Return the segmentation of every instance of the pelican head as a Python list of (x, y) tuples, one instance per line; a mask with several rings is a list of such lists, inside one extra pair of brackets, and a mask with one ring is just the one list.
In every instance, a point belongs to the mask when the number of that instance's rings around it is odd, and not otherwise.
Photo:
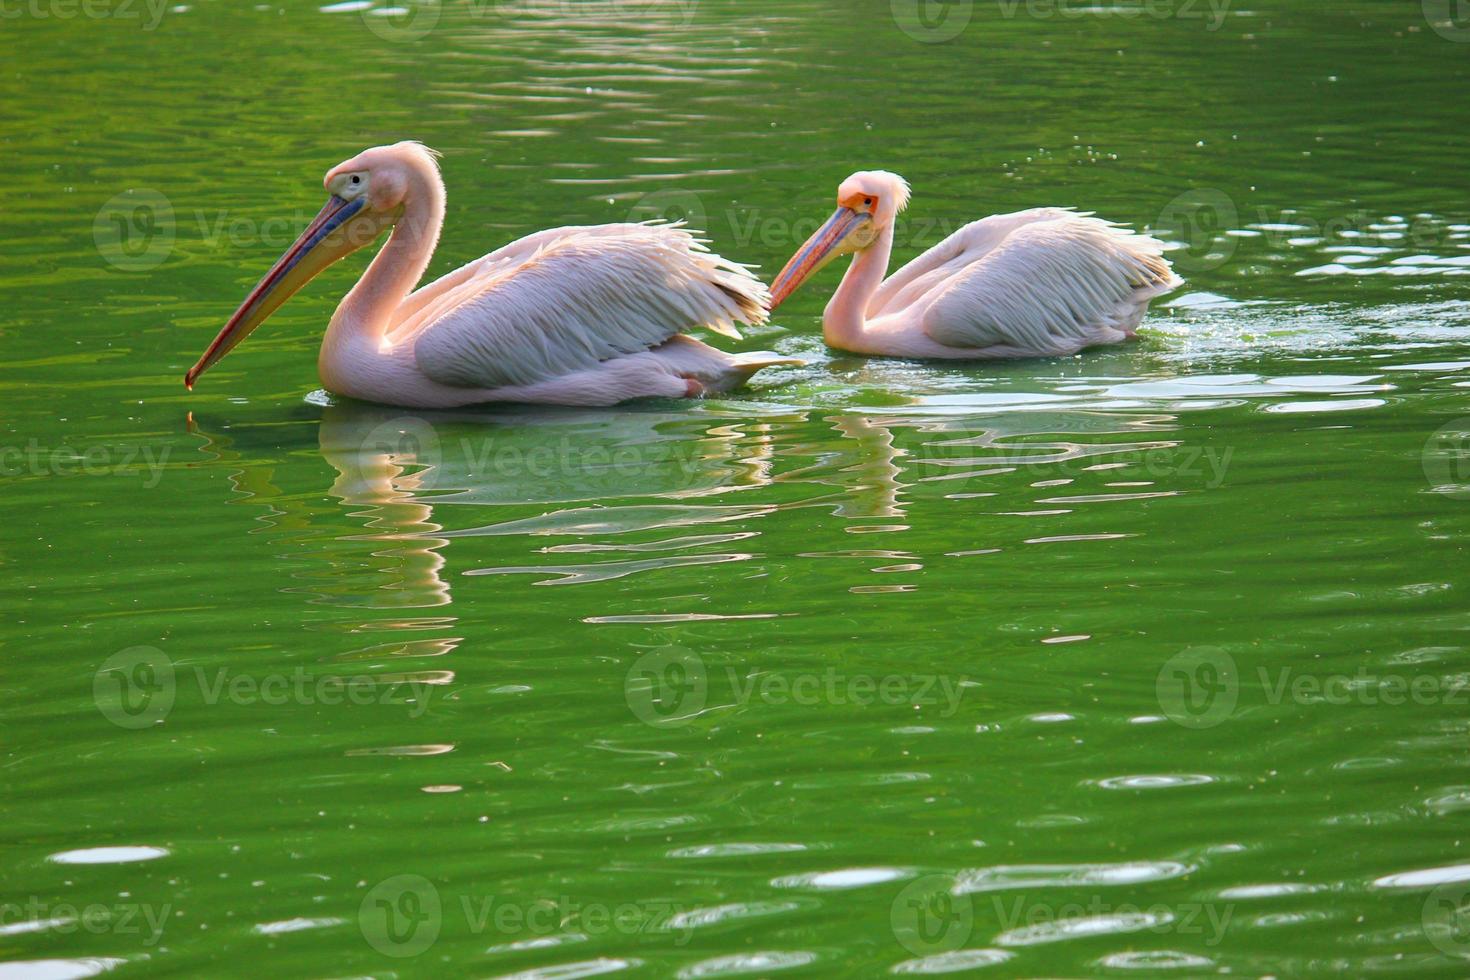
[[(437, 186), (437, 167), (431, 150), (413, 141), (371, 148), (328, 170), (323, 182), (329, 197), (322, 210), (251, 291), (195, 365), (186, 374), (185, 383), (191, 390), (198, 377), (236, 346), (309, 281), (334, 262), (372, 243), (403, 216), (406, 202), (415, 193)], [(435, 178), (425, 188), (426, 169)]]
[(860, 251), (869, 247), (892, 225), (898, 213), (906, 207), (909, 196), (909, 185), (901, 176), (887, 171), (858, 171), (839, 184), (836, 211), (797, 251), (772, 283), (770, 309), (774, 310), (808, 278), (838, 256)]

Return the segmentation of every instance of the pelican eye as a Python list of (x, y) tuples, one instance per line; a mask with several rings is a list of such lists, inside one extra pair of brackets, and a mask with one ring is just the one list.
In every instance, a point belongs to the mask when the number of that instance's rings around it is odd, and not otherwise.
[(351, 183), (354, 185), (360, 184), (362, 178), (358, 175), (353, 175), (351, 178)]
[(872, 197), (864, 197), (864, 204), (869, 207), (872, 207), (874, 200)]

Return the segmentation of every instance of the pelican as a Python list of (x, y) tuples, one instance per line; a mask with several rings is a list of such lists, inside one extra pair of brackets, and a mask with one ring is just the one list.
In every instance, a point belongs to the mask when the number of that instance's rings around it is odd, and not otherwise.
[(393, 230), (363, 276), (334, 311), (317, 359), (321, 382), (334, 393), (362, 400), (416, 408), (451, 408), (489, 401), (604, 406), (646, 396), (690, 397), (737, 388), (761, 367), (798, 362), (764, 353), (731, 356), (683, 333), (700, 325), (738, 339), (734, 322), (764, 323), (768, 291), (746, 268), (709, 252), (696, 237), (674, 224), (634, 223), (554, 228), (521, 238), (415, 291), (438, 242), (445, 212), (445, 192), (434, 151), (414, 141), (368, 149), (326, 172), (328, 201), (310, 225), (256, 285), (184, 379), (189, 387), (325, 267)]
[(907, 206), (910, 185), (900, 176), (884, 171), (862, 171), (849, 176), (838, 188), (836, 212), (793, 256), (771, 286), (773, 310), (810, 276), (840, 254), (855, 256), (823, 314), (823, 332), (828, 346), (858, 353), (911, 358), (1008, 358), (1066, 355), (1090, 346), (1131, 339), (1151, 299), (1182, 284), (1162, 255), (1162, 243), (1068, 208), (1038, 208), (980, 219), (963, 227), (886, 279), (896, 215)]

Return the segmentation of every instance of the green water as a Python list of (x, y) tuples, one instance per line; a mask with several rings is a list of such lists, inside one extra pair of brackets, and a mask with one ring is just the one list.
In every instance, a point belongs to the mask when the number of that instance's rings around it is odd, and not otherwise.
[[(1470, 25), (1407, 3), (1201, 5), (856, 4), (514, 0), (422, 8), (414, 20), (290, 3), (27, 3), (2, 10), (6, 246), (0, 256), (0, 445), (3, 449), (0, 978), (159, 974), (227, 976), (823, 976), (975, 970), (992, 975), (1464, 975), (1470, 968), (1470, 569), (1470, 202), (1465, 195)], [(837, 270), (816, 279), (743, 344), (807, 358), (723, 399), (588, 411), (503, 408), (438, 415), (336, 402), (318, 390), (314, 354), (324, 322), (368, 256), (334, 267), (187, 394), (179, 380), (248, 288), (321, 204), (320, 174), (364, 146), (409, 136), (442, 149), (450, 209), (435, 276), (519, 235), (551, 225), (690, 215), (731, 258), (779, 269), (852, 169), (890, 167), (915, 187), (895, 251), (905, 260), (966, 219), (1039, 204), (1078, 205), (1169, 237), (1188, 285), (1152, 311), (1138, 342), (1060, 360), (958, 366), (865, 360), (824, 350), (818, 318)]]

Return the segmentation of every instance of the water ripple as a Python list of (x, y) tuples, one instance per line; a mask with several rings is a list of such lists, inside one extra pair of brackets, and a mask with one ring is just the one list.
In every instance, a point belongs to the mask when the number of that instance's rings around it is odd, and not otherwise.
[(722, 956), (705, 960), (685, 968), (678, 973), (679, 977), (692, 980), (696, 978), (758, 974), (803, 966), (816, 962), (816, 954), (804, 951), (762, 951)]
[(1163, 861), (1159, 862), (1127, 862), (1107, 864), (1003, 865), (966, 871), (959, 875), (955, 887), (956, 894), (987, 892), (1022, 888), (1131, 885), (1180, 877), (1193, 871), (1192, 866), (1177, 862)]

